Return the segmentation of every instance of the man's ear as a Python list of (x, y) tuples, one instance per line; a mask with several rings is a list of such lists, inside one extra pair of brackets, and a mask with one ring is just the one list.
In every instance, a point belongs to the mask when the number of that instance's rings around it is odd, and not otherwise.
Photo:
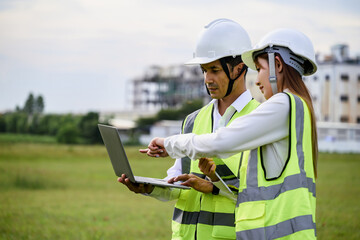
[(236, 66), (237, 72), (237, 74), (240, 74), (245, 65), (244, 63), (241, 63)]
[(276, 70), (277, 68), (278, 72), (282, 72), (283, 70), (283, 64), (279, 57), (280, 56), (275, 56), (275, 62)]

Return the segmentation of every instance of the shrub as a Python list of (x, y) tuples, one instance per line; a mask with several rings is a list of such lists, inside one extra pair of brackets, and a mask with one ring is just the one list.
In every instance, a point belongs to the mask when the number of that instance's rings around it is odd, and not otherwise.
[(75, 124), (71, 123), (66, 123), (66, 124), (62, 126), (59, 130), (57, 134), (57, 140), (59, 143), (63, 143), (70, 144), (78, 143), (79, 132), (77, 127)]

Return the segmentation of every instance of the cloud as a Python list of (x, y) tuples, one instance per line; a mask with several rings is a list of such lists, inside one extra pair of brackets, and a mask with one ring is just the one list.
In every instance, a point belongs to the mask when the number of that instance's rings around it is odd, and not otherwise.
[[(13, 84), (21, 85), (19, 70), (29, 73), (22, 77), (35, 84), (47, 95), (54, 94), (45, 88), (47, 77), (53, 76), (53, 81), (74, 83), (74, 87), (81, 87), (88, 76), (102, 76), (92, 81), (107, 79), (108, 85), (117, 84), (141, 75), (146, 67), (155, 64), (164, 66), (182, 63), (191, 58), (197, 36), (204, 25), (217, 18), (229, 18), (238, 22), (247, 30), (254, 44), (268, 31), (281, 27), (292, 27), (304, 32), (312, 39), (316, 50), (322, 52), (329, 51), (331, 45), (340, 42), (348, 43), (351, 51), (360, 52), (360, 15), (357, 1), (314, 1), (307, 0), (296, 2), (276, 0), (271, 2), (262, 0), (246, 1), (225, 0), (220, 2), (213, 0), (208, 1), (202, 0), (197, 1), (137, 0), (128, 1), (120, 0), (65, 0), (61, 1), (49, 0), (2, 0), (0, 4), (0, 66), (2, 79), (0, 83), (0, 110), (5, 109), (4, 100), (1, 96), (14, 89), (6, 86), (11, 78)], [(91, 84), (83, 87), (83, 98), (91, 98), (93, 90), (91, 87), (102, 88), (98, 85)], [(18, 90), (13, 95), (20, 99), (20, 94), (29, 90), (29, 85), (23, 84), (22, 91)], [(12, 102), (6, 101), (9, 106), (14, 105), (13, 99)]]

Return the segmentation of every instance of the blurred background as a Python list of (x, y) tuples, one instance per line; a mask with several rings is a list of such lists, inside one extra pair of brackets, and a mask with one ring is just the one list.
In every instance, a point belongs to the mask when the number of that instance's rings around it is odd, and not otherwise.
[[(155, 129), (158, 135), (178, 133), (179, 122), (160, 122), (160, 120), (180, 120), (188, 111), (183, 109), (182, 114), (166, 114), (166, 110), (178, 110), (195, 101), (195, 110), (198, 106), (197, 100), (207, 103), (208, 97), (203, 86), (201, 73), (198, 68), (184, 67), (183, 63), (191, 58), (197, 37), (204, 25), (217, 18), (230, 18), (241, 24), (248, 32), (254, 45), (269, 31), (282, 27), (296, 28), (310, 37), (317, 53), (319, 72), (305, 80), (311, 92), (320, 129), (319, 137), (325, 150), (348, 151), (360, 151), (354, 140), (360, 141), (360, 44), (360, 2), (355, 0), (305, 1), (297, 2), (277, 0), (273, 1), (194, 1), (169, 2), (162, 0), (140, 1), (122, 1), (108, 0), (104, 1), (80, 0), (50, 1), (41, 0), (1, 0), (0, 6), (0, 111), (3, 117), (0, 121), (0, 131), (13, 132), (26, 132), (56, 135), (58, 130), (45, 127), (44, 115), (65, 115), (69, 118), (90, 113), (87, 118), (96, 121), (107, 122), (133, 134), (135, 128), (144, 130), (134, 140), (144, 144), (152, 137), (151, 128), (156, 121), (159, 128)], [(255, 98), (261, 101), (263, 97), (253, 83), (256, 77), (255, 72), (248, 72), (247, 83)], [(4, 119), (4, 115), (14, 112), (25, 112), (35, 116), (25, 121), (26, 116)], [(342, 145), (332, 144), (336, 139), (347, 140), (349, 144)], [(48, 129), (40, 129), (36, 126), (24, 126), (33, 123)], [(157, 115), (162, 109), (166, 115)], [(49, 125), (52, 120), (46, 119)]]
[[(193, 1), (137, 0), (62, 0), (0, 0), (0, 189), (1, 193), (0, 239), (61, 239), (65, 231), (68, 239), (113, 239), (119, 233), (132, 236), (126, 239), (143, 239), (151, 230), (155, 236), (148, 239), (169, 239), (172, 206), (132, 195), (123, 188), (120, 194), (97, 128), (99, 122), (116, 126), (140, 167), (144, 165), (136, 149), (147, 144), (152, 137), (178, 134), (183, 117), (209, 101), (203, 82), (203, 77), (199, 67), (186, 67), (182, 64), (191, 58), (198, 34), (206, 24), (217, 18), (228, 18), (237, 22), (247, 30), (254, 46), (268, 31), (283, 27), (295, 28), (305, 33), (313, 42), (317, 56), (318, 70), (316, 74), (303, 79), (311, 91), (318, 123), (320, 163), (318, 232), (321, 239), (359, 238), (359, 207), (356, 201), (360, 195), (358, 171), (360, 164), (360, 1), (352, 0), (287, 1), (283, 0), (222, 1), (206, 0)], [(115, 214), (114, 207), (120, 212), (126, 210), (111, 199), (147, 203), (146, 208), (168, 208), (168, 215), (160, 217), (159, 228), (140, 230), (127, 224)], [(264, 101), (255, 83), (256, 72), (248, 71), (247, 86), (257, 100)], [(126, 209), (129, 223), (136, 218), (140, 208), (128, 205)], [(156, 222), (158, 212), (154, 210), (142, 215), (142, 221)], [(168, 161), (165, 166), (158, 162), (156, 174), (163, 177), (172, 162)], [(329, 187), (327, 180), (335, 175), (338, 176)], [(23, 205), (29, 203), (33, 210), (29, 212)], [(48, 224), (48, 230), (40, 228), (44, 224)], [(73, 222), (81, 223), (75, 229)], [(54, 180), (53, 176), (59, 177), (59, 182)], [(94, 199), (88, 205), (86, 199)], [(110, 198), (101, 198), (102, 193)], [(121, 232), (117, 225), (121, 221)], [(166, 231), (161, 231), (165, 223)]]

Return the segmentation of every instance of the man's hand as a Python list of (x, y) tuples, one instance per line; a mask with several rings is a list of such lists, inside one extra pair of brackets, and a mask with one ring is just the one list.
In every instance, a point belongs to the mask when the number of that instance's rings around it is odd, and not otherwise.
[(149, 194), (153, 191), (154, 187), (153, 185), (149, 184), (136, 184), (131, 182), (129, 178), (127, 178), (125, 174), (122, 174), (122, 176), (118, 178), (118, 182), (120, 182), (128, 187), (129, 190), (135, 193), (145, 193)]
[(199, 161), (199, 165), (198, 165), (200, 170), (214, 182), (219, 181), (219, 180), (215, 173), (216, 168), (216, 164), (214, 163), (213, 159), (209, 158), (200, 158)]
[(146, 153), (148, 156), (153, 157), (167, 157), (168, 155), (164, 147), (164, 138), (153, 138), (149, 144), (147, 149), (140, 149), (138, 150), (142, 153)]
[(179, 181), (184, 181), (180, 184), (182, 185), (191, 187), (200, 192), (207, 193), (211, 193), (213, 189), (213, 184), (210, 182), (195, 175), (191, 174), (183, 174), (176, 177), (174, 177), (168, 180), (169, 183), (173, 183)]

